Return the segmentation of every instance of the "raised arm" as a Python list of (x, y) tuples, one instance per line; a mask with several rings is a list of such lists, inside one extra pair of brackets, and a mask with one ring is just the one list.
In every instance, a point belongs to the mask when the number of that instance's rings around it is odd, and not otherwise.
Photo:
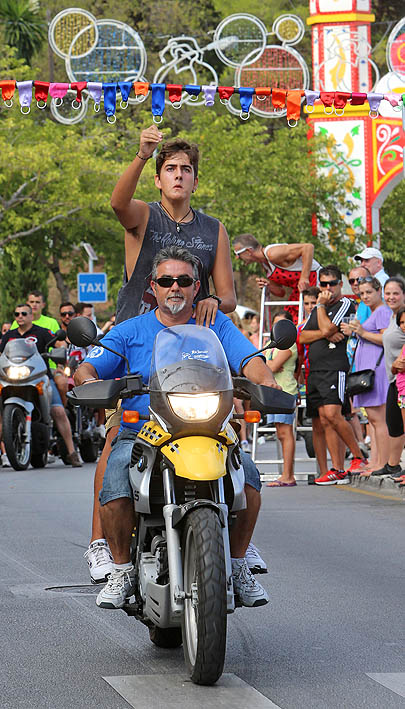
[[(215, 293), (222, 301), (219, 309), (225, 313), (232, 312), (236, 307), (236, 297), (234, 285), (233, 273), (228, 235), (224, 226), (220, 224), (219, 229), (217, 249), (212, 274), (215, 289)], [(218, 301), (212, 298), (207, 298), (198, 302), (196, 308), (196, 324), (209, 326), (215, 322), (215, 318), (218, 307)]]
[(121, 176), (118, 181), (113, 191), (111, 198), (111, 205), (119, 220), (123, 227), (128, 231), (132, 231), (135, 235), (140, 226), (146, 225), (149, 214), (149, 208), (147, 204), (140, 200), (132, 199), (136, 190), (139, 178), (146, 163), (163, 138), (163, 135), (154, 124), (141, 132), (139, 149), (134, 159)]

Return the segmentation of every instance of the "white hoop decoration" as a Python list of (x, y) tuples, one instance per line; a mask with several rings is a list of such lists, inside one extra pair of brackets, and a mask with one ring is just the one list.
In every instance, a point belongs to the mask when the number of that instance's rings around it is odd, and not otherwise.
[(72, 104), (76, 96), (76, 90), (69, 89), (66, 95), (66, 99), (63, 103), (63, 105), (57, 104), (56, 98), (52, 98), (50, 104), (50, 111), (55, 120), (64, 125), (73, 125), (84, 119), (88, 109), (88, 91), (83, 91), (82, 96), (82, 100), (77, 110), (72, 110)]
[(100, 103), (94, 103), (94, 110), (97, 114), (99, 112), (101, 107)]
[[(46, 102), (41, 99), (41, 100), (36, 102), (38, 109), (42, 110), (46, 108)], [(44, 105), (40, 105), (41, 102)]]
[(239, 115), (240, 119), (245, 121), (249, 119), (250, 117), (250, 112), (244, 112), (241, 110)]
[(76, 97), (71, 103), (72, 108), (75, 110), (79, 110), (81, 106), (81, 103)]
[[(242, 62), (246, 65), (255, 61), (259, 58), (265, 49), (267, 36), (267, 30), (264, 24), (256, 16), (246, 13), (237, 13), (229, 16), (220, 22), (215, 31), (213, 44), (215, 52), (219, 58), (225, 65), (237, 68)], [(249, 55), (251, 61), (246, 61)]]
[[(325, 116), (326, 115), (333, 115), (334, 113), (334, 107), (332, 106), (324, 106), (323, 108)], [(331, 110), (329, 111), (326, 109), (330, 108)]]
[(122, 99), (120, 102), (120, 108), (124, 110), (127, 109), (128, 105), (128, 101), (125, 101), (125, 103)]
[[(30, 113), (30, 106), (20, 106), (20, 110), (23, 115), (26, 115)], [(22, 109), (26, 108), (29, 110), (24, 110)]]
[(229, 99), (222, 99), (221, 97), (220, 102), (221, 104), (227, 106), (229, 103)]
[(379, 113), (378, 111), (374, 111), (370, 110), (369, 113), (370, 118), (374, 119), (379, 117)]
[(6, 99), (4, 100), (4, 104), (7, 108), (11, 108), (13, 105), (13, 100), (11, 99)]
[(188, 99), (190, 103), (198, 102), (200, 100), (198, 95), (196, 95), (190, 94)]
[(295, 119), (288, 119), (287, 123), (289, 127), (296, 127), (298, 125), (298, 121)]
[(315, 106), (312, 104), (306, 104), (305, 109), (308, 114), (313, 113), (315, 109)]
[(178, 110), (182, 107), (182, 101), (180, 100), (181, 101), (170, 102), (173, 109)]
[[(386, 58), (387, 64), (390, 70), (403, 80), (405, 76), (405, 17), (403, 17), (393, 28), (387, 40), (386, 53)], [(404, 61), (402, 61), (402, 56), (404, 57)]]
[[(163, 115), (157, 116), (158, 115), (154, 115), (153, 118), (153, 122), (158, 125), (162, 123), (163, 119)], [(161, 120), (158, 120), (159, 119)]]
[(259, 101), (265, 101), (269, 98), (271, 97), (269, 96), (260, 96), (255, 94), (255, 98)]
[(48, 40), (52, 49), (57, 55), (63, 59), (68, 59), (69, 49), (74, 39), (84, 30), (88, 32), (88, 37), (87, 46), (83, 36), (81, 43), (77, 48), (78, 54), (74, 56), (86, 56), (97, 46), (98, 40), (98, 31), (96, 18), (89, 12), (80, 8), (68, 8), (58, 13), (53, 19), (50, 24), (48, 32)]
[(334, 107), (334, 112), (336, 116), (340, 116), (344, 115), (344, 108), (338, 108)]
[(107, 122), (110, 124), (114, 124), (116, 121), (116, 115), (114, 114), (107, 116)]
[(303, 38), (305, 31), (305, 27), (303, 21), (297, 15), (285, 14), (278, 17), (273, 24), (272, 31), (283, 45), (287, 45), (292, 46), (299, 43)]
[(55, 101), (55, 106), (58, 107), (62, 105), (63, 103), (63, 99), (59, 97), (57, 97), (53, 100)]

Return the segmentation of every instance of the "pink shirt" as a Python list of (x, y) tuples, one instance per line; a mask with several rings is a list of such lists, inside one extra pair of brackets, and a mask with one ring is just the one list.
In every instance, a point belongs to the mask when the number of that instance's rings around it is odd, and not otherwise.
[[(405, 372), (399, 372), (396, 376), (396, 384), (398, 391), (399, 395), (405, 395)], [(405, 344), (402, 348), (401, 353), (401, 357), (404, 358), (405, 356)]]

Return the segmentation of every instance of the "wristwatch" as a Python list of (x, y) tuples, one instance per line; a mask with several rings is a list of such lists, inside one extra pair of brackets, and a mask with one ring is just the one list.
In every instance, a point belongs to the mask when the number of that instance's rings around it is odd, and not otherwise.
[(212, 298), (216, 300), (218, 304), (218, 308), (220, 306), (222, 302), (221, 297), (220, 299), (217, 295), (211, 294), (206, 297), (208, 298)]

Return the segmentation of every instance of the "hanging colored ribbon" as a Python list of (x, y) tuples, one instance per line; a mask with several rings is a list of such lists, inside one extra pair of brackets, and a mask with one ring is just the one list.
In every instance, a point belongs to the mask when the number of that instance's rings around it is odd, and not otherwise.
[[(323, 104), (324, 108), (324, 113), (328, 115), (332, 114), (334, 110), (333, 105), (335, 97), (335, 92), (320, 92), (320, 98)], [(329, 111), (325, 110), (328, 108), (332, 109)]]
[(320, 97), (320, 92), (318, 91), (305, 90), (304, 92), (306, 100), (306, 107), (307, 113), (311, 113), (314, 111), (315, 107), (315, 100), (319, 99)]
[(184, 87), (185, 91), (189, 94), (190, 98), (190, 101), (198, 101), (198, 97), (201, 91), (201, 86), (197, 85), (185, 85)]
[(364, 105), (364, 104), (367, 99), (367, 95), (366, 93), (362, 93), (352, 92), (350, 101), (351, 105), (356, 106)]
[[(299, 118), (300, 120), (301, 106), (301, 99), (304, 93), (303, 91), (299, 90), (291, 90), (293, 91), (288, 91), (286, 99), (287, 117), (287, 122), (290, 127), (295, 127), (298, 123)], [(295, 121), (295, 123), (292, 122)]]
[(250, 115), (250, 110), (253, 98), (254, 88), (244, 87), (239, 87), (239, 93), (241, 109), (240, 118), (243, 120), (247, 120)]
[(214, 106), (217, 87), (215, 86), (208, 85), (204, 85), (203, 84), (202, 89), (204, 96), (205, 102), (205, 106), (211, 107)]
[(394, 108), (398, 107), (399, 104), (401, 100), (401, 96), (398, 94), (393, 93), (389, 93), (384, 95), (384, 99), (388, 101), (391, 105)]
[[(165, 107), (165, 84), (149, 84), (152, 91), (152, 107), (153, 121), (158, 124), (162, 122), (163, 118), (163, 114)], [(156, 119), (160, 118), (160, 120)]]
[(379, 107), (381, 102), (384, 98), (384, 94), (371, 93), (367, 93), (367, 99), (369, 103), (370, 108), (369, 115), (374, 118), (379, 115)]
[(71, 89), (76, 90), (77, 94), (75, 99), (72, 102), (72, 108), (76, 109), (80, 108), (81, 103), (82, 99), (82, 92), (87, 86), (87, 81), (84, 81), (80, 82), (75, 82), (71, 83)]
[(94, 103), (94, 111), (99, 113), (103, 86), (101, 82), (87, 82), (87, 89), (91, 98), (93, 99)]
[[(34, 81), (35, 97), (37, 103), (37, 107), (41, 109), (45, 109), (49, 91), (49, 82)], [(42, 101), (44, 105), (38, 105)]]
[[(23, 114), (28, 114), (30, 111), (30, 106), (32, 99), (32, 94), (33, 80), (29, 81), (17, 82), (17, 87), (19, 94), (20, 109)], [(28, 110), (24, 112), (23, 108), (28, 108)]]
[(55, 99), (55, 106), (59, 106), (63, 103), (63, 99), (67, 92), (69, 88), (69, 83), (55, 83), (51, 82), (49, 86), (49, 94), (51, 98)]
[(263, 101), (264, 101), (268, 98), (271, 97), (271, 88), (263, 87), (256, 87), (255, 90), (255, 94), (258, 100)]
[(282, 89), (277, 88), (273, 88), (271, 96), (272, 98), (272, 104), (274, 109), (278, 111), (282, 111), (285, 107), (286, 101), (287, 91)]
[(133, 83), (130, 81), (119, 81), (118, 86), (120, 90), (121, 95), (120, 108), (125, 109), (126, 109), (128, 104), (128, 100), (132, 87)]
[(7, 107), (11, 107), (13, 104), (12, 97), (14, 96), (16, 85), (16, 80), (0, 80), (0, 85), (2, 93), (2, 97), (4, 102)]
[[(182, 89), (183, 89), (182, 85), (166, 84), (166, 88), (168, 92), (168, 96), (170, 101), (173, 105), (174, 108), (180, 108), (181, 104), (182, 94)], [(179, 104), (176, 106), (173, 104)]]
[(229, 87), (219, 86), (218, 89), (218, 93), (220, 98), (220, 102), (226, 104), (234, 93), (234, 87)]
[(107, 119), (107, 123), (108, 122), (112, 124), (115, 123), (116, 119), (115, 110), (116, 112), (116, 101), (117, 85), (114, 81), (110, 83), (103, 83), (104, 101), (104, 108)]
[[(335, 112), (337, 115), (342, 115), (344, 111), (344, 109), (347, 103), (351, 96), (351, 93), (347, 92), (335, 92), (334, 103)], [(341, 111), (342, 112), (338, 114), (337, 111)]]
[(133, 82), (133, 86), (134, 90), (136, 96), (147, 96), (149, 91), (149, 83), (145, 82)]

